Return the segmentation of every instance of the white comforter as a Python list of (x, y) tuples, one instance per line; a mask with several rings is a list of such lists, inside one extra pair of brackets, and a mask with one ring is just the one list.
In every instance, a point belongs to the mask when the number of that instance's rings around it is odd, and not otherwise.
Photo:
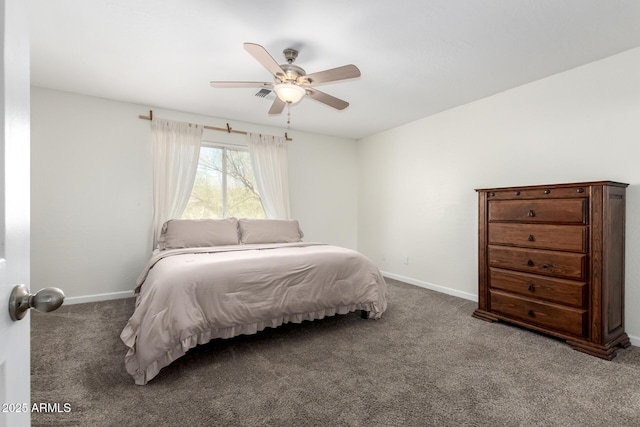
[(386, 308), (386, 284), (377, 267), (356, 251), (324, 244), (301, 243), (246, 245), (168, 250), (156, 252), (138, 279), (136, 309), (121, 334), (121, 338), (128, 348), (125, 358), (126, 369), (134, 378), (136, 384), (143, 385), (156, 376), (161, 369), (183, 355), (191, 348), (215, 338), (228, 338), (243, 334), (253, 334), (268, 327), (275, 327), (288, 322), (298, 323), (357, 310), (370, 311), (370, 318), (379, 318)]

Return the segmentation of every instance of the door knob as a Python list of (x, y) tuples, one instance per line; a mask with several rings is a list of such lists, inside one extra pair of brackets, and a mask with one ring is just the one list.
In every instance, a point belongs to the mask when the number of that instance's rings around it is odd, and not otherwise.
[(9, 301), (9, 312), (11, 319), (15, 321), (20, 320), (24, 317), (28, 309), (32, 308), (42, 312), (47, 312), (54, 311), (62, 305), (65, 297), (63, 291), (57, 288), (50, 287), (42, 289), (34, 294), (30, 294), (27, 286), (22, 284), (14, 287), (11, 293)]

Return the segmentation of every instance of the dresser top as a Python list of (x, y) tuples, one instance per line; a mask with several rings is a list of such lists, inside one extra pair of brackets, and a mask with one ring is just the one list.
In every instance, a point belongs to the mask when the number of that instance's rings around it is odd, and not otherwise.
[(592, 181), (590, 182), (584, 182), (568, 183), (558, 184), (536, 185), (514, 186), (509, 187), (505, 187), (487, 188), (475, 189), (476, 192), (510, 190), (529, 189), (559, 188), (567, 187), (584, 186), (607, 186), (626, 187), (630, 184), (612, 181)]

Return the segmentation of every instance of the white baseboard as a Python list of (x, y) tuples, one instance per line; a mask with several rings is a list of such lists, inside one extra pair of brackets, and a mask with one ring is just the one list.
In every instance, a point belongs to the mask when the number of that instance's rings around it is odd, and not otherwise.
[(120, 291), (122, 292), (117, 292), (98, 294), (84, 296), (70, 297), (65, 297), (64, 304), (69, 305), (84, 303), (102, 301), (128, 298), (134, 296), (133, 291)]
[[(401, 281), (413, 285), (469, 300), (476, 302), (478, 301), (477, 295), (430, 283), (392, 273), (382, 271), (383, 276), (392, 279)], [(134, 296), (133, 291), (116, 292), (65, 298), (64, 304), (69, 305), (92, 302), (129, 298)], [(640, 337), (633, 336), (629, 335), (630, 342), (634, 346), (640, 347)]]
[[(443, 293), (476, 302), (478, 301), (477, 295), (460, 291), (446, 287), (403, 276), (392, 273), (381, 271), (383, 276), (417, 286)], [(633, 336), (629, 335), (629, 340), (633, 346), (640, 347), (640, 337)]]
[(385, 277), (428, 289), (469, 300), (476, 302), (478, 301), (477, 295), (434, 284), (411, 278), (399, 275), (392, 273), (381, 271), (382, 275)]

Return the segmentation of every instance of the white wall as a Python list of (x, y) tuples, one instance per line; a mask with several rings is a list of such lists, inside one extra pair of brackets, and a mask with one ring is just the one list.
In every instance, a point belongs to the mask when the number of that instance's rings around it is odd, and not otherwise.
[(314, 134), (304, 134), (296, 132), (288, 132), (296, 141), (289, 146), (289, 179), (292, 216), (300, 220), (307, 241), (316, 241), (327, 242), (353, 249), (357, 249), (357, 217), (358, 185), (356, 141)]
[(136, 278), (150, 253), (151, 211), (151, 150), (149, 142), (149, 123), (136, 118), (145, 110), (137, 106), (32, 87), (31, 108), (31, 226), (31, 290), (52, 286), (60, 287), (68, 297), (75, 297), (132, 290)]
[[(640, 52), (639, 48), (489, 97), (358, 141), (359, 183), (358, 249), (378, 263), (381, 269), (394, 277), (402, 277), (415, 284), (434, 287), (452, 294), (477, 300), (477, 196), (475, 188), (605, 180), (619, 181), (631, 184), (627, 190), (626, 267), (626, 329), (636, 345), (640, 345), (640, 311), (637, 306), (640, 296)], [(409, 264), (403, 264), (403, 256), (409, 256)]]
[[(150, 107), (33, 87), (31, 91), (31, 204), (31, 290), (53, 285), (62, 288), (71, 303), (101, 299), (101, 294), (128, 296), (151, 251), (152, 174), (150, 122), (138, 118), (139, 114), (147, 115)], [(356, 249), (357, 241), (357, 199), (356, 142), (351, 140), (290, 131), (290, 184), (292, 216), (300, 221), (307, 241), (321, 241)], [(155, 108), (153, 113), (159, 117), (225, 127), (226, 120)], [(243, 123), (232, 122), (230, 126), (242, 130), (282, 135), (284, 130)], [(224, 142), (242, 142), (243, 135), (206, 131), (203, 139)]]

